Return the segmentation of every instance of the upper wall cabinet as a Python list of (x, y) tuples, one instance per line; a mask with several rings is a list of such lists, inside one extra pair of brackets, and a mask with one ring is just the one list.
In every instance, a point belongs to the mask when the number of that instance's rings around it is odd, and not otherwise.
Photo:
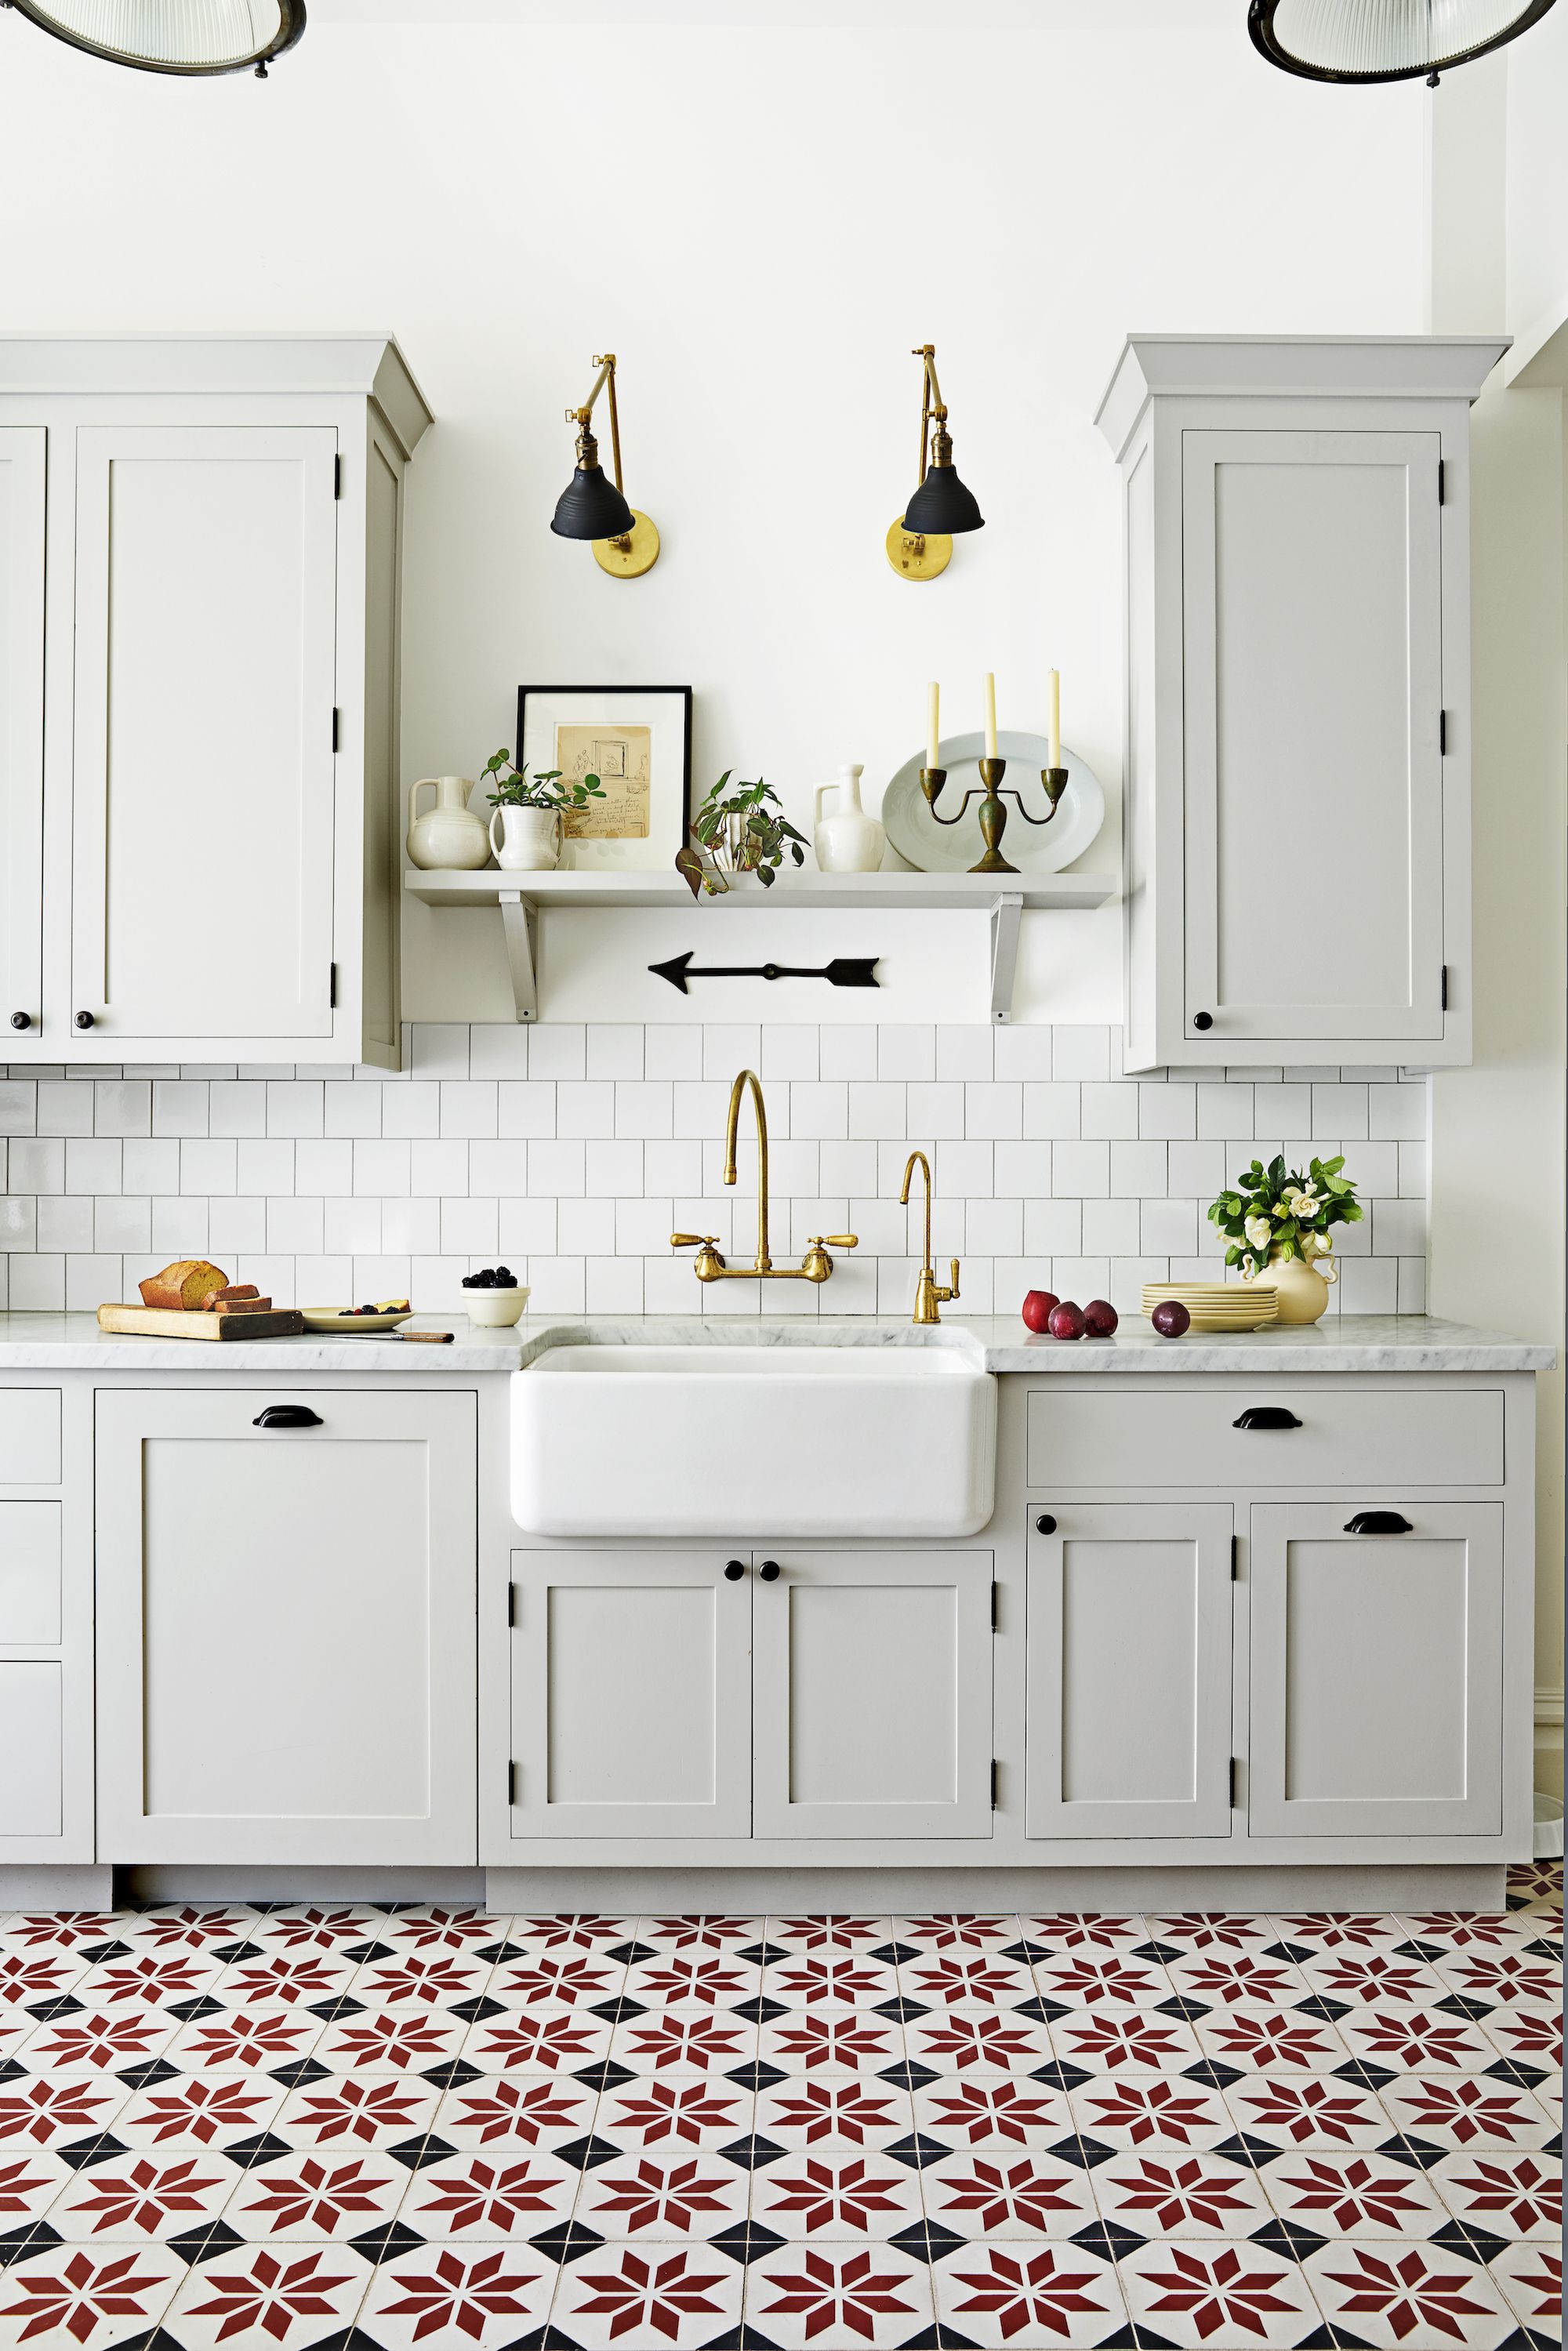
[(1124, 481), (1126, 680), (1126, 1068), (1241, 1063), (1456, 1064), (1470, 1058), (1469, 519), (1469, 407), (1506, 344), (1497, 339), (1268, 339), (1141, 337), (1129, 340), (1098, 414)]
[(402, 473), (431, 415), (395, 345), (381, 338), (0, 340), (0, 967), (5, 1056), (11, 1061), (397, 1063), (399, 865), (395, 809)]

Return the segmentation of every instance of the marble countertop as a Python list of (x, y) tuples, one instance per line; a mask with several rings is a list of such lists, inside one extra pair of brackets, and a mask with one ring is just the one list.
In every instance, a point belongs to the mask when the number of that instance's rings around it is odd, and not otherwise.
[(990, 1372), (1082, 1376), (1181, 1373), (1492, 1373), (1549, 1370), (1557, 1358), (1552, 1346), (1425, 1316), (1343, 1316), (1312, 1326), (1277, 1327), (1251, 1332), (1190, 1333), (1180, 1341), (1161, 1340), (1141, 1318), (1126, 1317), (1113, 1341), (1066, 1343), (1028, 1334), (1016, 1316), (955, 1316), (937, 1328), (917, 1328), (903, 1318), (528, 1315), (516, 1330), (472, 1329), (463, 1315), (416, 1314), (414, 1327), (453, 1329), (455, 1343), (435, 1347), (373, 1338), (303, 1337), (216, 1344), (104, 1333), (89, 1313), (0, 1313), (0, 1371), (241, 1373), (363, 1372), (427, 1378), (434, 1374), (512, 1372), (553, 1347), (569, 1344), (933, 1346), (959, 1349)]

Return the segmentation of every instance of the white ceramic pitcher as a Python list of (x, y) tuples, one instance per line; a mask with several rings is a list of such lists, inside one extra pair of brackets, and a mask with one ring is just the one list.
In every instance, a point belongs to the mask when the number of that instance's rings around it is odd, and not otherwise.
[[(489, 842), (499, 866), (507, 870), (549, 871), (558, 865), (562, 851), (563, 831), (559, 810), (552, 808), (507, 805), (495, 809), (490, 820)], [(497, 823), (501, 837), (497, 838)]]
[[(473, 781), (456, 775), (419, 779), (409, 789), (407, 847), (412, 862), (422, 870), (477, 870), (488, 861), (489, 842), (484, 820), (466, 806)], [(417, 796), (427, 788), (435, 793), (434, 804), (420, 814)]]
[[(837, 781), (816, 787), (814, 843), (818, 864), (821, 872), (850, 873), (876, 872), (881, 867), (885, 834), (881, 821), (863, 811), (860, 795), (860, 779), (863, 770), (862, 764), (851, 762), (841, 767)], [(823, 797), (830, 792), (838, 793), (838, 804), (831, 813), (823, 814)]]

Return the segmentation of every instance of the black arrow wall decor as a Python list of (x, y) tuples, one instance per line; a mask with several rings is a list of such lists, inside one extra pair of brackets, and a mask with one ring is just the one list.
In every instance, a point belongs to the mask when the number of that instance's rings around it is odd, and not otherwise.
[(787, 967), (770, 963), (753, 967), (694, 967), (692, 950), (648, 968), (653, 974), (664, 978), (683, 994), (688, 993), (688, 980), (695, 977), (753, 977), (770, 981), (784, 977), (820, 978), (840, 987), (877, 987), (880, 984), (874, 974), (878, 957), (837, 957), (820, 967)]

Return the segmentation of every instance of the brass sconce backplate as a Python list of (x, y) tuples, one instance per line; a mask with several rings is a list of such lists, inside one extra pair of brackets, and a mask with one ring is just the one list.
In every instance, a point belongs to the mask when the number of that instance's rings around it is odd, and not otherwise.
[(591, 541), (593, 557), (601, 569), (615, 577), (627, 579), (640, 577), (652, 569), (659, 555), (661, 543), (658, 530), (647, 515), (633, 507), (633, 529), (622, 537)]
[(914, 582), (935, 579), (948, 566), (954, 544), (950, 535), (913, 533), (907, 530), (901, 517), (889, 527), (884, 543), (888, 563), (900, 577)]

